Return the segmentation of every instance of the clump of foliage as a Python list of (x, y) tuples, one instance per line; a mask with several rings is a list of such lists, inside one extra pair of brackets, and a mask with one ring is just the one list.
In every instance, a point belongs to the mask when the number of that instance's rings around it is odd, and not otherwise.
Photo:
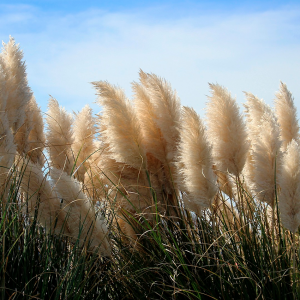
[(300, 158), (299, 124), (292, 96), (284, 83), (276, 95), (275, 111), (251, 93), (246, 93), (245, 115), (241, 113), (236, 101), (225, 88), (217, 84), (210, 84), (211, 92), (207, 106), (205, 123), (192, 108), (181, 106), (179, 98), (168, 82), (158, 76), (140, 71), (140, 82), (133, 82), (134, 100), (130, 101), (121, 89), (104, 81), (94, 82), (102, 112), (95, 117), (87, 105), (78, 114), (70, 115), (54, 98), (50, 99), (44, 130), (44, 120), (27, 81), (26, 70), (19, 47), (11, 37), (0, 55), (0, 128), (1, 132), (0, 149), (0, 233), (0, 255), (1, 299), (299, 299)]

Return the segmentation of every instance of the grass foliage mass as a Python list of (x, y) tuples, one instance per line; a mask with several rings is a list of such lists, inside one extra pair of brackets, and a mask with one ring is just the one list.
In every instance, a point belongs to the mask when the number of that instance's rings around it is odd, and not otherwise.
[(44, 118), (28, 85), (23, 54), (12, 37), (0, 53), (0, 260), (0, 299), (8, 299), (179, 299), (300, 299), (299, 268), (300, 181), (300, 144), (299, 125), (292, 95), (282, 82), (275, 100), (275, 109), (268, 106), (260, 99), (250, 93), (246, 93), (245, 113), (241, 113), (237, 103), (228, 90), (217, 84), (210, 84), (211, 92), (207, 105), (205, 121), (191, 108), (181, 106), (179, 98), (168, 82), (154, 74), (140, 72), (140, 81), (132, 84), (134, 95), (133, 101), (128, 100), (122, 89), (105, 81), (93, 82), (103, 112), (95, 116), (88, 105), (81, 112), (70, 114), (52, 96), (49, 102), (49, 109)]

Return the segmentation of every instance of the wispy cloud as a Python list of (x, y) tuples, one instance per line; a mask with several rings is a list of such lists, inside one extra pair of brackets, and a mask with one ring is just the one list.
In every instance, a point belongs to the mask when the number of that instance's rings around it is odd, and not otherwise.
[(0, 14), (0, 37), (7, 42), (9, 34), (13, 35), (24, 51), (28, 67), (29, 80), (39, 102), (46, 103), (49, 94), (53, 95), (68, 109), (78, 110), (87, 103), (92, 103), (95, 99), (94, 92), (89, 82), (100, 80), (107, 80), (125, 88), (126, 93), (130, 96), (130, 82), (137, 79), (137, 73), (140, 67), (147, 72), (153, 72), (166, 78), (178, 92), (183, 104), (192, 106), (201, 114), (208, 92), (207, 82), (217, 82), (225, 86), (242, 102), (244, 101), (243, 90), (250, 91), (271, 103), (280, 80), (285, 81), (296, 98), (300, 99), (300, 87), (298, 81), (300, 69), (299, 51), (300, 47), (300, 8), (296, 6), (257, 12), (215, 12), (198, 9), (175, 18), (168, 14), (166, 7), (159, 7), (113, 12), (95, 9), (69, 14), (48, 13), (32, 6), (6, 6)]

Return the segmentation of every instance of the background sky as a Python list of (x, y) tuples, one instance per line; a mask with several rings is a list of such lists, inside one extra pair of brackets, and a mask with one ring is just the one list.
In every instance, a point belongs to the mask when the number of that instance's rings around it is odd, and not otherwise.
[(27, 68), (29, 83), (42, 110), (46, 112), (49, 94), (56, 98), (68, 111), (78, 111), (87, 103), (97, 112), (101, 109), (94, 103), (96, 99), (95, 92), (90, 82), (104, 80), (123, 87), (127, 95), (131, 98), (131, 81), (138, 81), (138, 72), (140, 68), (147, 72), (156, 74), (167, 79), (177, 91), (183, 105), (193, 106), (202, 117), (209, 92), (208, 82), (221, 84), (227, 88), (241, 105), (245, 100), (243, 91), (251, 92), (272, 105), (275, 93), (278, 89), (280, 80), (287, 84), (295, 99), (299, 117), (300, 105), (300, 7), (299, 1), (217, 1), (169, 1), (163, 0), (142, 1), (128, 0), (124, 1), (58, 0), (24, 1), (0, 0), (0, 39), (8, 43), (9, 35), (13, 36), (24, 52)]

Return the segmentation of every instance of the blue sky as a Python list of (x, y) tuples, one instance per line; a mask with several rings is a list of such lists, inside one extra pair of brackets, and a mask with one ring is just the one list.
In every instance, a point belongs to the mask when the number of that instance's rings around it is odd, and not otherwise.
[(167, 79), (177, 91), (183, 105), (193, 106), (201, 116), (209, 93), (208, 82), (218, 83), (228, 88), (241, 105), (245, 100), (242, 91), (252, 92), (272, 106), (274, 94), (278, 89), (280, 80), (286, 83), (293, 95), (299, 111), (300, 107), (300, 5), (295, 1), (137, 1), (73, 1), (69, 0), (17, 1), (0, 1), (0, 39), (7, 43), (9, 35), (13, 36), (23, 49), (26, 62), (29, 82), (40, 106), (46, 112), (49, 93), (70, 111), (78, 111), (86, 104), (90, 104), (97, 113), (100, 109), (94, 104), (96, 97), (90, 81), (107, 80), (124, 88), (127, 95), (131, 98), (131, 82), (138, 79), (138, 72), (140, 68), (147, 72), (153, 72)]

